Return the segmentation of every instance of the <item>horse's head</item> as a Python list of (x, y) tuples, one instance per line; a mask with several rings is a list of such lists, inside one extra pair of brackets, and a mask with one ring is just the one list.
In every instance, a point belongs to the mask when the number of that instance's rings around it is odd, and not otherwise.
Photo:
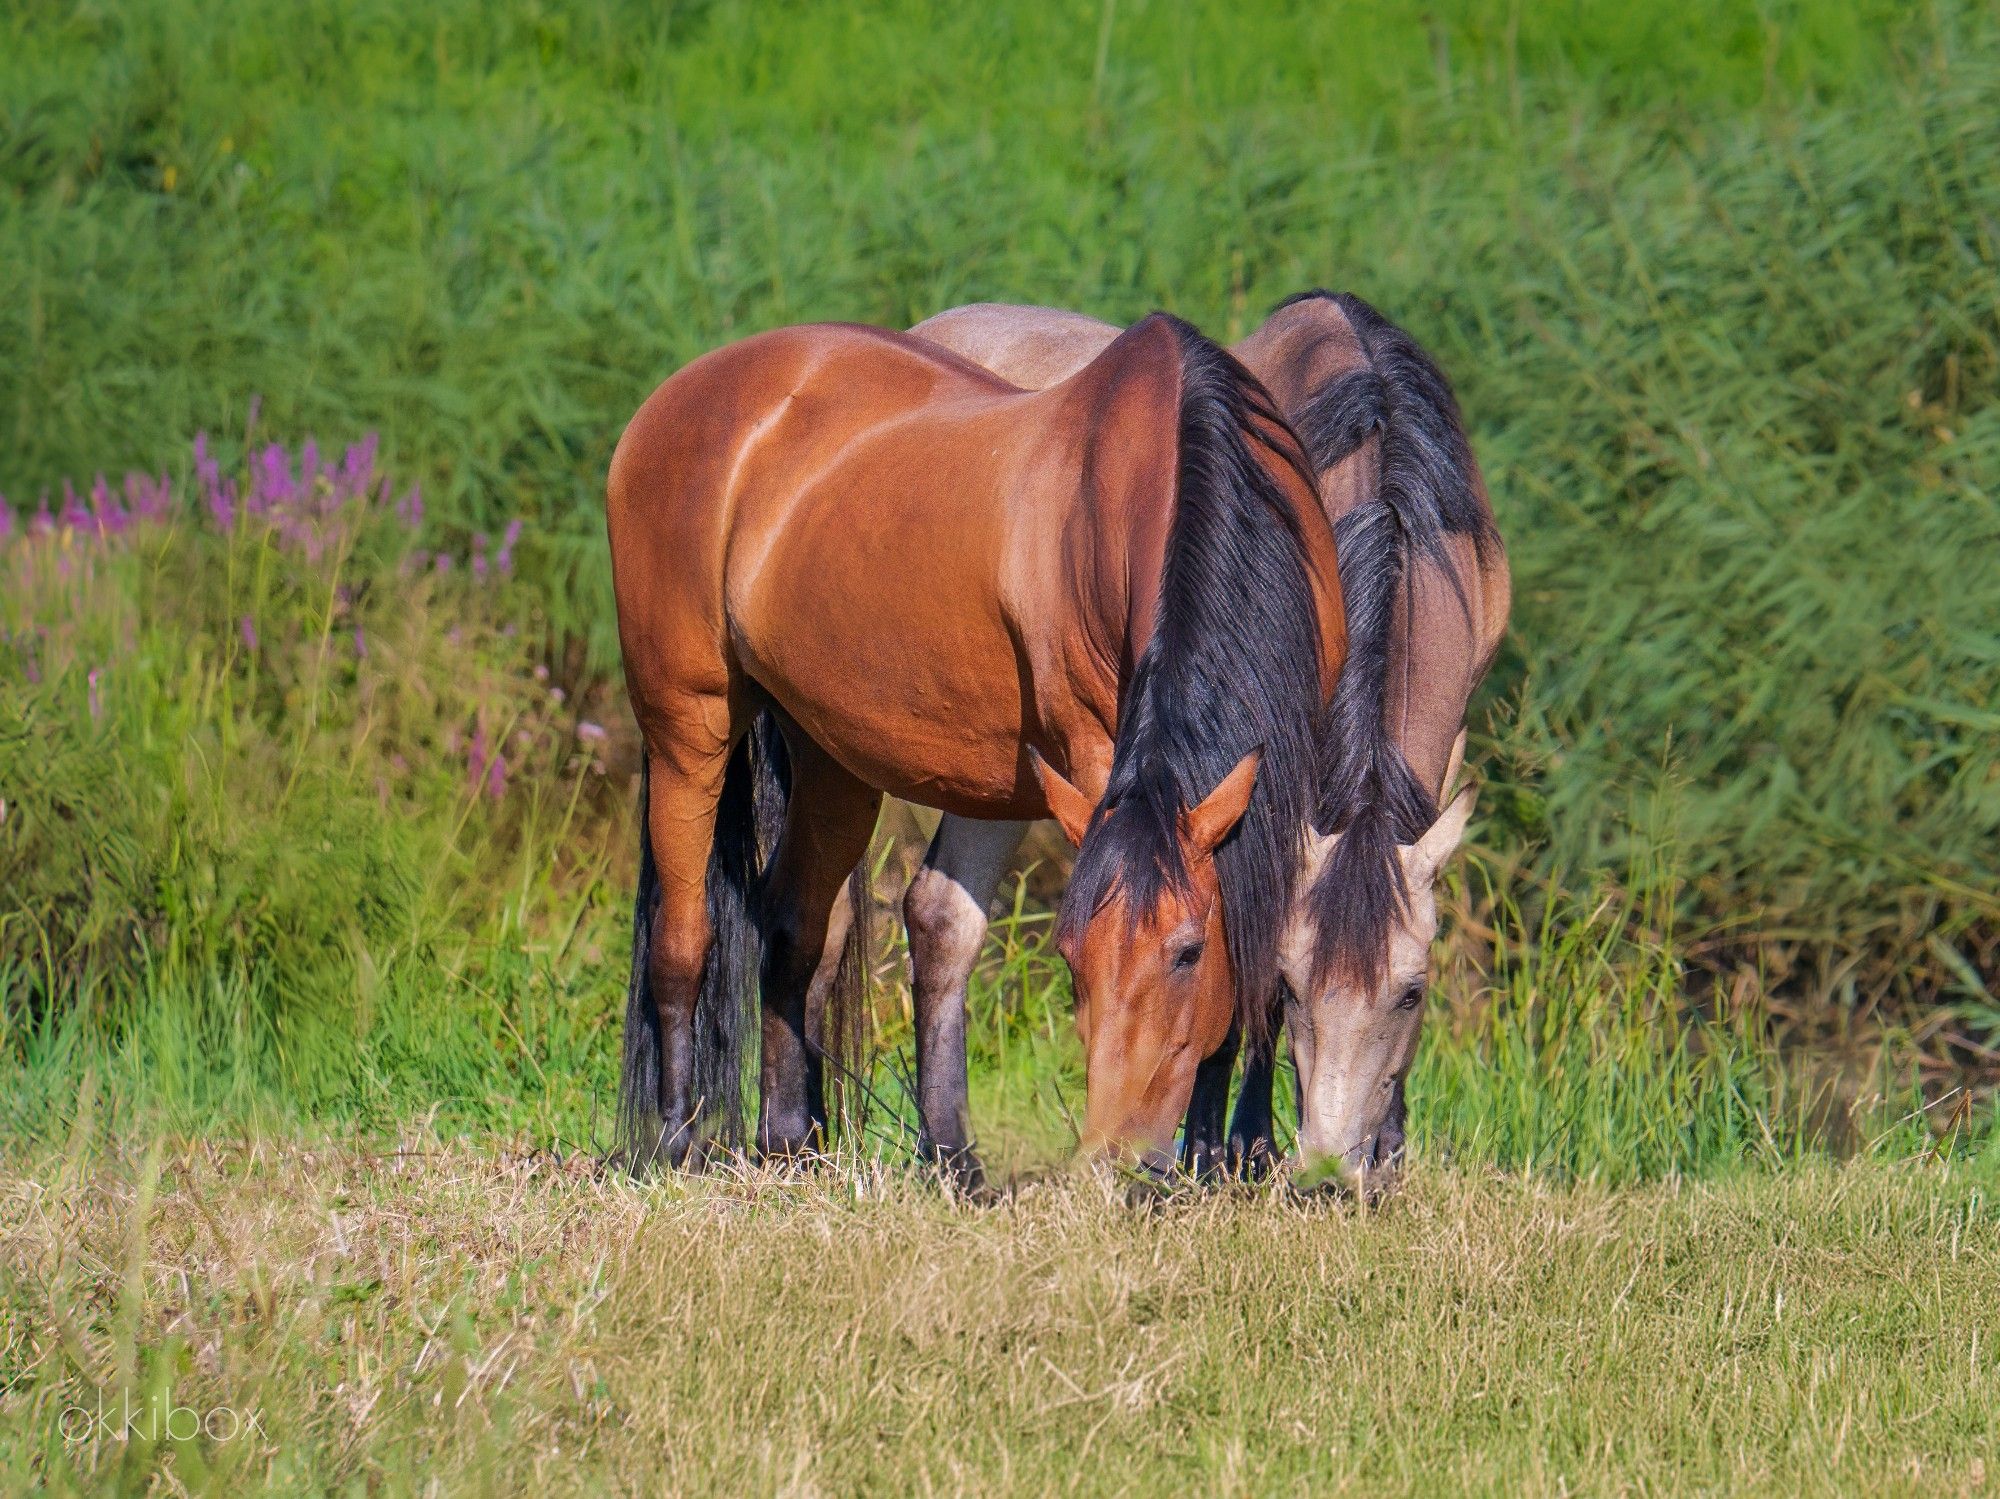
[[(1435, 878), (1462, 838), (1475, 801), (1469, 787), (1455, 798), (1416, 843), (1393, 849), (1401, 872), (1401, 899), (1386, 923), (1385, 950), (1362, 962), (1336, 961), (1328, 971), (1312, 916), (1302, 900), (1280, 948), (1280, 965), (1291, 993), (1287, 1019), (1301, 1092), (1298, 1179), (1304, 1186), (1335, 1179), (1359, 1187), (1386, 1182), (1399, 1167), (1404, 1147), (1404, 1080), (1415, 1053), (1429, 985), (1431, 945), (1438, 927)], [(1316, 886), (1343, 837), (1314, 834), (1308, 840), (1306, 889)]]
[(1252, 752), (1194, 807), (1172, 809), (1170, 827), (1161, 809), (1110, 803), (1098, 807), (1038, 757), (1035, 764), (1052, 814), (1079, 850), (1078, 867), (1060, 911), (1057, 943), (1073, 974), (1077, 1021), (1085, 1052), (1087, 1092), (1082, 1144), (1087, 1152), (1131, 1153), (1147, 1168), (1165, 1169), (1199, 1063), (1223, 1044), (1234, 1012), (1235, 996), (1214, 852), (1244, 814), (1256, 780), (1259, 757)]

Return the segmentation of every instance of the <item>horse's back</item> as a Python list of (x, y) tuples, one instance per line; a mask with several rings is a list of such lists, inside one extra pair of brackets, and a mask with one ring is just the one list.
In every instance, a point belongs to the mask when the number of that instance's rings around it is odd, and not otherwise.
[(1098, 357), (1123, 331), (1110, 323), (1066, 310), (1013, 304), (975, 303), (949, 309), (914, 325), (910, 333), (950, 351), (1024, 389), (1040, 390), (1071, 378)]
[[(796, 488), (871, 430), (915, 409), (955, 397), (974, 398), (1010, 388), (996, 378), (905, 335), (847, 324), (817, 324), (770, 330), (702, 355), (662, 382), (635, 413), (615, 449), (607, 480), (607, 516), (622, 616), (629, 598), (638, 607), (652, 579), (666, 574), (721, 582), (723, 561), (739, 528), (760, 529)], [(697, 588), (681, 588), (683, 604), (720, 604)]]
[[(1019, 740), (1037, 710), (1026, 693), (1048, 663), (1031, 659), (1077, 602), (1064, 537), (1088, 481), (1108, 497), (1171, 492), (1174, 373), (1158, 357), (1168, 346), (1144, 337), (1063, 389), (1027, 393), (951, 353), (908, 335), (842, 325), (815, 325), (758, 335), (699, 358), (659, 387), (630, 424), (614, 458), (607, 499), (626, 661), (644, 661), (664, 692), (700, 676), (704, 694), (755, 684), (842, 762), (877, 786), (935, 804), (1010, 812), (1019, 798)], [(896, 746), (895, 764), (876, 754), (880, 745)], [(1115, 712), (1115, 687), (1097, 712)]]

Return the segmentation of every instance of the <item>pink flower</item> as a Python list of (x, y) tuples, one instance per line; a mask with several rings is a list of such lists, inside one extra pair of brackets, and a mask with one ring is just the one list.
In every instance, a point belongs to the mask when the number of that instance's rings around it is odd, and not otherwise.
[(68, 479), (63, 480), (64, 501), (60, 519), (65, 528), (77, 531), (82, 531), (92, 526), (92, 517)]
[(357, 659), (366, 659), (368, 655), (368, 650), (363, 629), (357, 625), (353, 632), (353, 641)]
[(233, 524), (235, 512), (235, 492), (233, 483), (222, 479), (219, 461), (210, 454), (207, 435), (205, 431), (197, 433), (194, 445), (194, 463), (205, 506), (218, 529), (229, 530)]
[(91, 493), (91, 502), (96, 527), (100, 536), (120, 534), (129, 527), (130, 517), (114, 496), (102, 472), (95, 475)]
[(468, 784), (476, 789), (483, 783), (489, 765), (488, 744), (483, 724), (477, 724), (474, 729), (467, 753)]
[(246, 614), (239, 620), (239, 634), (246, 648), (253, 653), (259, 649), (259, 638), (252, 617)]
[(102, 701), (99, 684), (102, 667), (91, 669), (87, 676), (87, 696), (89, 711), (93, 720), (100, 719), (102, 715)]
[(600, 725), (591, 721), (580, 721), (576, 728), (576, 736), (580, 742), (593, 745), (605, 743), (608, 738), (608, 732)]
[(335, 481), (335, 492), (338, 499), (365, 499), (372, 479), (375, 459), (379, 443), (379, 434), (371, 430), (359, 443), (349, 446), (343, 457), (339, 473)]

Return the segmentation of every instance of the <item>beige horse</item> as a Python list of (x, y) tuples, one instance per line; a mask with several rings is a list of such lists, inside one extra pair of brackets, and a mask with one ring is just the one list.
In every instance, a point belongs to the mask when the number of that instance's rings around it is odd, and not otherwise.
[[(1295, 912), (1281, 945), (1287, 1018), (1299, 1082), (1301, 1163), (1310, 1171), (1385, 1172), (1401, 1157), (1405, 1076), (1417, 1043), (1437, 922), (1434, 880), (1461, 840), (1474, 803), (1470, 789), (1450, 797), (1462, 755), (1464, 714), (1503, 637), (1511, 602), (1508, 563), (1448, 382), (1416, 342), (1357, 297), (1313, 292), (1289, 299), (1232, 350), (1269, 390), (1304, 441), (1337, 537), (1351, 651), (1327, 733), (1328, 785)], [(1030, 824), (945, 816), (903, 901), (913, 965), (918, 1100), (925, 1153), (972, 1182), (980, 1175), (966, 1111), (966, 985), (987, 929), (989, 903)], [(1027, 389), (1047, 388), (1073, 376), (1118, 337), (1117, 327), (1070, 311), (980, 303), (941, 312), (912, 331)], [(1228, 1086), (1236, 1055), (1235, 1037), (1202, 1066), (1186, 1122), (1182, 1163), (1197, 1172), (1219, 1162), (1256, 1170), (1272, 1153), (1273, 1044), (1253, 1037), (1234, 1123), (1224, 1138)], [(847, 912), (838, 911), (823, 970), (830, 969), (846, 930)]]

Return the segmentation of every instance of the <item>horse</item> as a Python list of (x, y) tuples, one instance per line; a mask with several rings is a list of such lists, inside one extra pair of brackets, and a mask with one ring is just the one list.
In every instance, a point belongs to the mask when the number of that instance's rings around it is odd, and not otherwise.
[(740, 1115), (739, 1019), (756, 991), (762, 1006), (758, 1151), (772, 1159), (811, 1154), (826, 1138), (823, 1057), (806, 1002), (841, 887), (867, 846), (885, 792), (967, 819), (1056, 818), (1079, 849), (1059, 922), (1087, 1061), (1083, 1146), (1163, 1169), (1199, 1063), (1265, 1007), (1316, 792), (1313, 720), (1329, 706), (1346, 652), (1335, 543), (1304, 452), (1268, 395), (1236, 359), (1181, 320), (1157, 313), (1112, 338), (1068, 377), (1032, 393), (912, 335), (840, 323), (771, 330), (703, 355), (660, 384), (625, 429), (608, 469), (607, 522), (627, 690), (642, 736), (640, 860), (621, 1085), (620, 1150), (633, 1167), (683, 1163)]
[[(1474, 794), (1451, 795), (1463, 754), (1465, 709), (1504, 637), (1511, 596), (1507, 555), (1448, 380), (1416, 341), (1357, 296), (1315, 290), (1285, 300), (1234, 350), (1291, 419), (1306, 447), (1336, 534), (1350, 651), (1334, 710), (1323, 731), (1326, 777), (1299, 902), (1282, 943), (1281, 962), (1299, 1089), (1301, 1163), (1384, 1175), (1401, 1159), (1406, 1115), (1404, 1083), (1417, 1041), (1437, 923), (1434, 880), (1463, 837)], [(965, 1105), (964, 1011), (967, 982), (986, 929), (988, 905), (1029, 824), (944, 818), (903, 901), (913, 966), (918, 1096), (925, 1153), (971, 1181), (980, 1178)], [(976, 303), (932, 316), (911, 331), (1029, 389), (1068, 378), (1119, 335), (1115, 326), (1071, 311)], [(1199, 1070), (1183, 1140), (1182, 1166), (1199, 1175), (1218, 1166), (1257, 1173), (1274, 1159), (1275, 1018), (1251, 1031), (1234, 1122), (1225, 1119), (1238, 1039), (1234, 1034)]]

